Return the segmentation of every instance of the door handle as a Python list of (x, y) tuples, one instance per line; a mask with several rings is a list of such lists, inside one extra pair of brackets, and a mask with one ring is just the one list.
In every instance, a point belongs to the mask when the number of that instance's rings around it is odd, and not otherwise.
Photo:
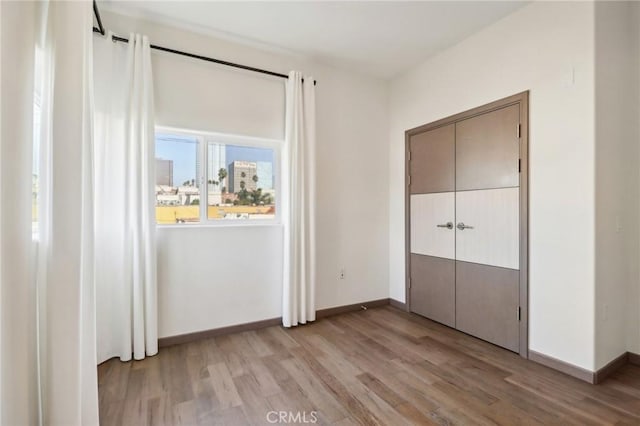
[(440, 224), (436, 225), (437, 227), (442, 228), (453, 229), (453, 224), (452, 222), (448, 222), (445, 224)]
[(457, 227), (457, 229), (461, 230), (461, 231), (465, 229), (475, 229), (473, 228), (475, 227), (466, 225), (462, 222), (459, 222), (456, 227)]

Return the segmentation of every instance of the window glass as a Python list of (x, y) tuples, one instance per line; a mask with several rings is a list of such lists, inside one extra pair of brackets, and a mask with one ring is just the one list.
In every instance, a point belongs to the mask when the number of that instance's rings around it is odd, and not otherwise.
[(276, 211), (275, 158), (275, 153), (273, 148), (252, 147), (211, 142), (207, 143), (207, 181), (208, 193), (207, 218), (211, 220), (230, 220), (245, 219), (249, 220), (274, 219)]
[(194, 224), (200, 222), (200, 183), (199, 179), (201, 172), (200, 168), (202, 163), (198, 151), (198, 140), (194, 137), (165, 134), (156, 134), (156, 183), (155, 187), (156, 201), (156, 219), (158, 224)]
[(239, 136), (159, 131), (156, 135), (156, 179), (155, 183), (156, 205), (156, 220), (158, 225), (208, 223), (224, 223), (229, 221), (246, 222), (268, 219), (276, 220), (278, 161), (280, 142)]

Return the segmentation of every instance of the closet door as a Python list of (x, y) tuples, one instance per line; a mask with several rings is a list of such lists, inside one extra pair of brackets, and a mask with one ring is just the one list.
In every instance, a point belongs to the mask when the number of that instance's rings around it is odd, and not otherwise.
[(412, 136), (409, 141), (411, 182), (409, 187), (410, 219), (410, 307), (411, 311), (450, 326), (455, 326), (455, 233), (454, 229), (455, 213), (455, 126), (452, 124)]
[(456, 122), (456, 328), (467, 333), (514, 351), (519, 350), (519, 199), (519, 104), (508, 107)]

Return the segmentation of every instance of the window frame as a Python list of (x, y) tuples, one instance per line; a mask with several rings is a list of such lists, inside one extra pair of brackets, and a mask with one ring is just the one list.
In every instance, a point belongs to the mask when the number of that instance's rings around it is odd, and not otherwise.
[[(156, 125), (154, 131), (154, 152), (155, 150), (155, 135), (160, 134), (168, 134), (195, 138), (197, 142), (197, 155), (200, 159), (200, 175), (195, 178), (199, 180), (200, 201), (199, 206), (199, 222), (191, 224), (184, 223), (166, 224), (155, 224), (159, 228), (195, 228), (200, 227), (273, 226), (281, 226), (281, 187), (282, 171), (281, 167), (282, 159), (282, 151), (284, 140), (273, 139), (242, 135), (220, 133), (216, 132), (191, 130), (173, 127)], [(209, 157), (208, 152), (208, 147), (210, 143), (256, 148), (272, 149), (274, 153), (273, 167), (277, 170), (274, 175), (275, 205), (275, 217), (271, 219), (208, 219), (208, 209), (209, 183), (207, 178)]]

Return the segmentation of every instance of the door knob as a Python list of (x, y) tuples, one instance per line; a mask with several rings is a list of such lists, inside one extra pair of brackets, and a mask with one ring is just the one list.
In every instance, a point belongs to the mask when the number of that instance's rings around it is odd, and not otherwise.
[(461, 231), (465, 229), (472, 229), (475, 227), (466, 225), (462, 222), (459, 222), (457, 225), (457, 229), (461, 230)]
[(453, 224), (452, 222), (448, 222), (445, 224), (440, 224), (436, 225), (437, 227), (442, 228), (453, 229)]

